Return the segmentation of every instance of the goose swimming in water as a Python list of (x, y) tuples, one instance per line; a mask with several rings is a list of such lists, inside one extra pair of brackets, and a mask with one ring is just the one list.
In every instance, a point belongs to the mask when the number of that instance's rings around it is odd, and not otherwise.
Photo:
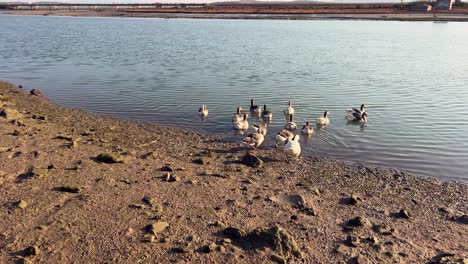
[(352, 108), (346, 111), (348, 113), (346, 114), (350, 114), (352, 115), (354, 113), (362, 114), (362, 113), (366, 112), (365, 109), (366, 105), (364, 104), (363, 103), (360, 107), (360, 109), (354, 108)]
[(252, 98), (251, 101), (250, 111), (253, 113), (259, 114), (261, 109), (260, 108), (258, 105), (254, 105), (254, 101)]
[(297, 127), (296, 123), (293, 122), (293, 114), (290, 114), (289, 117), (289, 121), (285, 126), (286, 129), (291, 130), (295, 130)]
[(259, 133), (265, 136), (267, 132), (268, 125), (266, 124), (254, 124), (253, 127), (254, 133)]
[(310, 135), (312, 134), (314, 130), (313, 130), (312, 126), (311, 126), (309, 121), (306, 121), (305, 125), (302, 127), (301, 131), (303, 134)]
[(301, 147), (299, 141), (299, 135), (295, 135), (293, 138), (286, 143), (283, 149), (286, 154), (297, 158), (300, 155), (301, 151)]
[(267, 107), (268, 106), (264, 105), (263, 110), (261, 114), (262, 118), (270, 120), (272, 119), (272, 112), (268, 110), (267, 111)]
[(247, 130), (249, 128), (249, 124), (247, 120), (248, 115), (246, 114), (245, 113), (242, 120), (233, 122), (233, 128), (237, 130)]
[(347, 120), (352, 122), (356, 122), (365, 123), (367, 122), (367, 113), (365, 112), (361, 112), (363, 113), (359, 113), (347, 114)]
[(259, 146), (263, 143), (264, 139), (264, 135), (263, 135), (259, 133), (258, 133), (249, 134), (249, 135), (243, 139), (242, 144), (248, 145), (248, 146), (252, 147), (254, 151), (258, 149)]
[(206, 106), (204, 105), (202, 105), (198, 111), (199, 116), (203, 118), (206, 117), (207, 117), (208, 113), (208, 110)]
[(241, 112), (242, 108), (241, 107), (237, 107), (236, 112), (233, 116), (232, 118), (232, 122), (237, 122), (243, 120), (244, 117), (243, 116)]
[(288, 103), (288, 107), (284, 110), (284, 113), (287, 115), (291, 115), (295, 113), (295, 111), (293, 107), (292, 108), (292, 104), (290, 100)]
[(325, 111), (322, 117), (320, 117), (316, 120), (316, 124), (319, 125), (324, 126), (328, 126), (330, 122), (329, 117), (328, 119), (329, 112), (327, 111)]

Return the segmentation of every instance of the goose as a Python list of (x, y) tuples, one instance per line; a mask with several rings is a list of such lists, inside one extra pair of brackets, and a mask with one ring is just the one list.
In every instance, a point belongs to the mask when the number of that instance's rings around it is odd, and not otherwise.
[(363, 103), (360, 107), (360, 109), (354, 108), (352, 108), (346, 111), (348, 115), (349, 114), (353, 115), (351, 114), (356, 113), (357, 113), (361, 114), (365, 112), (366, 112), (364, 108), (367, 106), (364, 104)]
[(268, 106), (264, 105), (263, 110), (261, 114), (262, 118), (271, 120), (272, 118), (272, 112), (268, 110), (267, 111), (267, 107)]
[(347, 114), (347, 120), (352, 122), (356, 122), (365, 123), (367, 122), (367, 113), (365, 112), (361, 113), (359, 113)]
[(290, 100), (289, 99), (288, 106), (284, 111), (285, 114), (287, 115), (291, 115), (295, 113), (295, 111)]
[(299, 141), (299, 135), (295, 135), (292, 139), (287, 142), (284, 147), (284, 152), (288, 155), (293, 156), (297, 158), (300, 155), (301, 151), (301, 147)]
[(204, 105), (202, 105), (198, 111), (199, 116), (203, 118), (206, 117), (207, 117), (208, 113), (208, 110), (206, 106)]
[(254, 124), (253, 127), (254, 133), (259, 133), (265, 136), (267, 132), (268, 125), (266, 124)]
[(246, 137), (243, 139), (242, 144), (248, 145), (248, 146), (252, 147), (254, 151), (258, 149), (259, 146), (263, 143), (264, 139), (264, 135), (263, 135), (259, 133), (254, 133), (250, 134)]
[[(294, 137), (294, 133), (288, 130), (282, 129), (284, 130), (279, 131), (276, 136), (275, 138), (277, 142), (278, 143), (282, 142), (283, 143), (287, 142), (287, 141), (292, 139)], [(277, 147), (277, 144), (274, 146)]]
[(325, 126), (329, 125), (330, 121), (328, 117), (329, 112), (327, 111), (325, 111), (322, 117), (320, 117), (316, 120), (316, 124), (318, 125)]
[(247, 120), (248, 115), (246, 114), (245, 113), (242, 120), (233, 122), (233, 128), (237, 130), (247, 130), (249, 126), (249, 124)]
[(254, 105), (254, 101), (255, 100), (251, 99), (251, 103), (250, 110), (252, 113), (256, 113), (256, 114), (260, 113), (260, 109), (261, 110), (259, 106), (258, 105)]
[(309, 121), (306, 121), (305, 125), (303, 126), (301, 131), (302, 133), (307, 135), (311, 135), (314, 131)]
[(290, 114), (289, 117), (289, 121), (285, 126), (286, 129), (291, 130), (295, 130), (297, 127), (296, 123), (293, 122), (293, 114)]
[(241, 107), (237, 107), (236, 113), (234, 114), (232, 118), (232, 122), (237, 122), (243, 120), (243, 116), (241, 112), (242, 108)]

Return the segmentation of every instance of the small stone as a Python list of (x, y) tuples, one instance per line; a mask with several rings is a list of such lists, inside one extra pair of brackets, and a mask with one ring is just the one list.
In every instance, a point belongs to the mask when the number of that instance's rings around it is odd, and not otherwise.
[(385, 224), (380, 224), (382, 225), (375, 225), (373, 228), (374, 231), (380, 234), (385, 235), (390, 235), (394, 233), (395, 231), (395, 229)]
[(304, 198), (303, 196), (294, 194), (295, 195), (278, 195), (270, 197), (269, 196), (269, 200), (275, 202), (279, 204), (288, 205), (294, 206), (302, 208), (306, 203)]
[(349, 205), (354, 205), (359, 204), (357, 203), (361, 201), (361, 200), (360, 196), (356, 194), (353, 193), (349, 199), (348, 202)]
[(202, 165), (206, 165), (210, 162), (209, 161), (206, 157), (201, 157), (192, 161), (194, 162), (194, 163)]
[(15, 136), (20, 136), (24, 134), (20, 131), (16, 130), (13, 130), (15, 131), (11, 134)]
[(32, 261), (26, 258), (20, 257), (22, 258), (17, 259), (15, 262), (15, 264), (32, 264)]
[(42, 177), (47, 176), (47, 175), (49, 171), (48, 169), (34, 168), (31, 172), (32, 175), (36, 177)]
[(17, 208), (22, 209), (26, 208), (28, 204), (27, 202), (23, 200), (19, 200), (19, 201), (13, 203), (13, 206)]
[(344, 229), (350, 231), (348, 230), (352, 230), (356, 228), (369, 227), (371, 226), (371, 223), (365, 217), (361, 217), (360, 216), (356, 217), (347, 221), (344, 225)]
[(54, 188), (55, 191), (63, 192), (74, 193), (78, 193), (80, 192), (80, 188), (79, 187), (67, 186), (62, 186)]
[(300, 212), (310, 216), (318, 216), (318, 212), (315, 208), (308, 206), (310, 207), (305, 207), (300, 209)]
[(272, 261), (278, 264), (287, 264), (287, 260), (283, 257), (279, 255), (275, 254), (272, 254), (270, 257), (271, 261)]
[(41, 251), (40, 250), (37, 246), (31, 246), (25, 249), (24, 250), (24, 256), (35, 256), (39, 255)]
[(220, 246), (217, 246), (216, 250), (220, 252), (221, 253), (226, 253), (226, 248), (222, 245), (218, 245)]
[(229, 227), (225, 229), (224, 228), (223, 234), (229, 238), (234, 239), (238, 239), (246, 236), (247, 234), (244, 230), (234, 227)]
[(256, 168), (261, 167), (264, 163), (261, 159), (254, 155), (249, 153), (249, 154), (244, 155), (241, 161), (241, 163), (247, 166)]
[(153, 151), (152, 151), (150, 152), (149, 152), (141, 156), (141, 158), (145, 159), (152, 158), (157, 158), (157, 153)]
[(457, 216), (455, 220), (460, 223), (464, 224), (468, 224), (468, 215), (464, 214), (466, 215), (463, 215), (458, 217)]
[(404, 209), (401, 209), (399, 212), (399, 217), (402, 218), (406, 219), (410, 219), (410, 213)]
[(23, 119), (24, 117), (25, 116), (18, 111), (13, 109), (7, 108), (5, 107), (0, 113), (0, 115), (8, 120), (12, 120)]
[(118, 163), (122, 162), (122, 158), (119, 156), (115, 154), (109, 153), (100, 153), (96, 158), (96, 160), (100, 162), (109, 164)]
[(156, 239), (155, 235), (151, 235), (147, 234), (143, 236), (142, 242), (150, 243), (154, 243)]
[(164, 231), (170, 225), (166, 222), (161, 221), (159, 222), (158, 222), (151, 224), (146, 227), (146, 231), (155, 235), (160, 232)]
[(313, 188), (312, 191), (316, 196), (320, 197), (321, 193), (319, 189), (317, 188)]
[(337, 251), (335, 252), (345, 255), (351, 255), (352, 251), (351, 248), (348, 247), (342, 244), (340, 244), (335, 250)]
[(142, 202), (143, 202), (148, 205), (153, 206), (156, 204), (156, 198), (151, 197), (147, 196), (146, 196), (142, 198)]
[(35, 119), (45, 121), (47, 120), (47, 116), (43, 115), (33, 115), (32, 118)]
[(78, 147), (78, 141), (74, 140), (73, 139), (69, 146), (69, 148), (74, 149)]
[(42, 92), (36, 89), (32, 89), (30, 92), (31, 95), (40, 96), (42, 95)]
[(167, 165), (165, 166), (164, 166), (160, 169), (161, 171), (174, 172), (175, 170), (171, 167)]
[(135, 209), (143, 209), (144, 207), (144, 205), (142, 204), (132, 204), (128, 207)]
[(168, 172), (168, 173), (163, 176), (162, 179), (163, 181), (170, 182), (177, 182), (181, 180), (180, 177), (174, 175)]

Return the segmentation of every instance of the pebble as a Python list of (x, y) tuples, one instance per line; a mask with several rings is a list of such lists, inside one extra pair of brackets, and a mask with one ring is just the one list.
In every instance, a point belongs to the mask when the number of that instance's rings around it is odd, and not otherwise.
[(27, 202), (23, 200), (20, 200), (18, 201), (14, 203), (13, 202), (13, 206), (18, 207), (16, 208), (22, 209), (26, 208), (28, 204)]

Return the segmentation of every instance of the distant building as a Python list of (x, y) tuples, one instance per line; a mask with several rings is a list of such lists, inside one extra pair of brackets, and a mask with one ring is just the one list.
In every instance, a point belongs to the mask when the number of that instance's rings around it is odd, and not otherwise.
[(450, 11), (452, 8), (454, 1), (455, 0), (437, 0), (434, 6), (434, 9), (437, 10), (441, 10)]

